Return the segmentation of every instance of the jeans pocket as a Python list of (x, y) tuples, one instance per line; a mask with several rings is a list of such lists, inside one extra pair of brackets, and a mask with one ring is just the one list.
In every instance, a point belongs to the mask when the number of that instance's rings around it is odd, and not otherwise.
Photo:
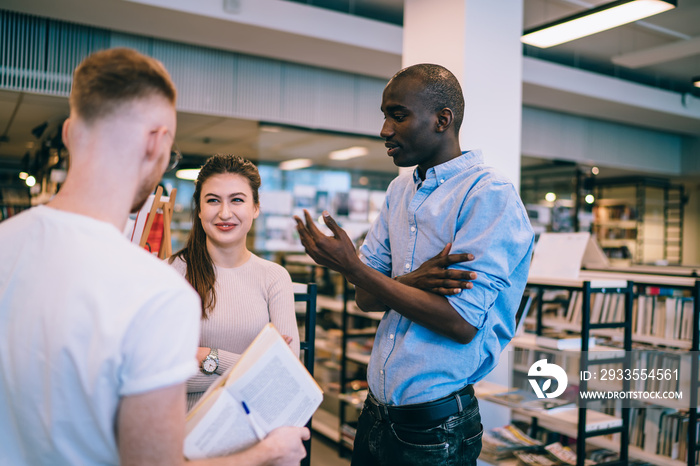
[(461, 457), (461, 466), (475, 466), (477, 458), (479, 457), (482, 447), (483, 426), (481, 426), (479, 433), (473, 437), (467, 438), (462, 440), (462, 445), (460, 457)]
[(395, 439), (400, 443), (410, 447), (426, 450), (442, 450), (446, 448), (448, 444), (447, 437), (443, 429), (439, 428), (424, 429), (418, 428), (413, 428), (402, 425), (395, 424), (391, 424), (391, 430)]

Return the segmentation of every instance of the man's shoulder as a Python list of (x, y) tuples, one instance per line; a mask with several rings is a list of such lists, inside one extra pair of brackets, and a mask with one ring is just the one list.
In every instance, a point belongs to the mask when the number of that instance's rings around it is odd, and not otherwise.
[(483, 162), (483, 160), (478, 162), (470, 163), (467, 169), (458, 172), (456, 175), (460, 182), (458, 186), (468, 189), (472, 193), (480, 191), (489, 192), (501, 192), (505, 194), (518, 196), (514, 183), (502, 172), (496, 168)]
[(147, 283), (160, 289), (178, 289), (185, 288), (190, 290), (191, 288), (184, 278), (184, 274), (164, 260), (160, 260), (154, 255), (134, 244), (125, 242), (117, 253), (123, 256), (113, 258), (118, 264), (121, 260), (125, 270), (128, 270), (129, 279), (135, 282), (141, 281)]
[(25, 228), (28, 223), (36, 221), (37, 215), (41, 215), (41, 209), (34, 207), (21, 212), (10, 217), (0, 223), (0, 235), (9, 235), (19, 230), (17, 229)]

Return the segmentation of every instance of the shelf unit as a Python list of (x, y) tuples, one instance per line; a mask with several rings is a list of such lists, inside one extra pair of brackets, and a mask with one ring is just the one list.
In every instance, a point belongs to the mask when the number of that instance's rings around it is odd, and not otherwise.
[[(630, 368), (629, 352), (632, 344), (632, 303), (633, 291), (632, 284), (624, 280), (555, 280), (530, 278), (527, 286), (537, 290), (536, 335), (543, 335), (544, 326), (542, 318), (543, 294), (547, 288), (582, 292), (581, 323), (580, 333), (581, 341), (579, 371), (587, 371), (591, 366), (610, 363), (623, 363), (624, 368)], [(620, 464), (627, 464), (629, 456), (629, 407), (621, 410), (622, 426), (592, 430), (586, 429), (587, 409), (587, 399), (579, 399), (578, 419), (575, 436), (577, 444), (577, 466), (584, 466), (586, 457), (586, 445), (592, 438), (615, 434), (621, 435), (619, 445), (616, 449), (619, 453)], [(623, 348), (626, 354), (621, 357), (607, 357), (603, 359), (594, 359), (589, 357), (589, 340), (592, 329), (622, 329), (624, 336)], [(624, 320), (610, 323), (591, 323), (591, 296), (592, 292), (603, 293), (615, 293), (624, 295)], [(556, 418), (556, 415), (543, 413), (532, 417), (531, 425), (534, 432), (537, 429), (543, 416), (546, 422), (550, 416)], [(587, 380), (581, 379), (579, 383), (579, 392), (587, 391)], [(629, 391), (629, 381), (624, 381), (622, 390)]]
[[(622, 348), (630, 348), (632, 343), (642, 343), (693, 352), (696, 356), (690, 366), (690, 380), (699, 380), (698, 353), (700, 320), (700, 281), (697, 277), (697, 271), (679, 270), (684, 276), (653, 274), (654, 268), (642, 270), (638, 267), (640, 273), (628, 273), (616, 271), (581, 271), (578, 279), (539, 279), (531, 277), (527, 286), (540, 290), (555, 289), (582, 292), (582, 324), (546, 318), (542, 310), (543, 300), (539, 298), (535, 312), (527, 321), (533, 323), (540, 332), (546, 327), (582, 333), (582, 341), (587, 342), (590, 335), (620, 337)], [(365, 319), (381, 319), (382, 313), (366, 314), (359, 310), (351, 297), (352, 291), (343, 280), (343, 291), (340, 296), (318, 296), (318, 308), (341, 316), (341, 339), (340, 343), (317, 340), (317, 347), (339, 355), (340, 393), (327, 398), (338, 406), (337, 414), (320, 409), (314, 417), (313, 428), (338, 444), (339, 454), (344, 455), (351, 446), (343, 441), (343, 430), (353, 411), (358, 411), (365, 399), (347, 390), (349, 366), (365, 366), (369, 360), (368, 355), (358, 355), (348, 350), (348, 343), (353, 337), (371, 334), (374, 328)], [(692, 458), (698, 453), (698, 444), (690, 440), (697, 438), (698, 410), (689, 408), (698, 404), (698, 388), (697, 383), (690, 392), (690, 400), (684, 407), (671, 403), (658, 405), (688, 411), (688, 461), (673, 460), (629, 444), (630, 427), (629, 408), (622, 412), (623, 425), (619, 428), (586, 432), (585, 427), (586, 409), (579, 409), (579, 422), (563, 422), (556, 414), (538, 413), (518, 408), (512, 409), (514, 418), (527, 418), (535, 428), (547, 429), (578, 439), (579, 465), (583, 464), (586, 446), (619, 451), (624, 458), (647, 461), (653, 464), (673, 466), (693, 466)], [(665, 341), (661, 338), (635, 335), (631, 327), (632, 300), (655, 286), (688, 291), (693, 297), (693, 332), (688, 340)], [(625, 320), (615, 325), (591, 322), (592, 294), (597, 292), (625, 294)], [(590, 360), (582, 358), (581, 370), (606, 361), (598, 359)], [(311, 276), (315, 276), (317, 266), (307, 257), (302, 263), (313, 268)], [(619, 434), (619, 443), (603, 436), (613, 433)], [(661, 271), (676, 272), (676, 268), (662, 268)], [(514, 339), (512, 345), (524, 345)], [(356, 326), (355, 320), (364, 323)]]
[[(645, 273), (597, 272), (581, 272), (582, 276), (594, 276), (612, 279), (618, 279), (623, 277), (634, 283), (636, 290), (634, 296), (638, 297), (640, 293), (652, 287), (657, 288), (667, 288), (688, 291), (692, 297), (692, 315), (690, 340), (686, 341), (666, 341), (666, 346), (690, 351), (691, 358), (690, 371), (690, 398), (687, 406), (689, 415), (688, 434), (688, 457), (687, 466), (697, 466), (694, 457), (700, 453), (700, 446), (698, 442), (698, 423), (700, 419), (698, 403), (699, 399), (698, 392), (700, 385), (700, 279), (696, 278), (697, 273), (686, 270), (676, 270), (683, 276), (673, 275), (653, 275)], [(638, 337), (632, 338), (642, 343), (649, 343)], [(689, 349), (686, 344), (690, 343)]]
[[(356, 425), (352, 425), (363, 405), (367, 391), (366, 387), (355, 394), (356, 390), (349, 390), (348, 386), (352, 381), (348, 375), (349, 366), (353, 365), (366, 374), (366, 370), (369, 363), (370, 357), (369, 353), (353, 351), (348, 348), (351, 341), (355, 341), (359, 338), (373, 338), (376, 333), (376, 324), (383, 317), (384, 312), (374, 312), (366, 313), (360, 310), (354, 300), (349, 298), (355, 294), (346, 280), (344, 282), (344, 298), (342, 312), (342, 335), (341, 352), (340, 389), (339, 399), (340, 403), (339, 418), (341, 433), (341, 440), (339, 444), (339, 455), (343, 456), (353, 448), (350, 439), (354, 439)], [(348, 410), (353, 411), (352, 415), (348, 416)]]
[[(332, 294), (318, 294), (316, 302), (319, 316), (329, 312), (337, 321), (340, 338), (332, 341), (316, 337), (316, 350), (338, 359), (338, 367), (333, 367), (338, 373), (338, 394), (327, 390), (325, 403), (333, 404), (325, 410), (323, 404), (313, 417), (312, 429), (337, 443), (339, 456), (343, 456), (352, 449), (352, 444), (348, 440), (355, 428), (348, 423), (354, 421), (364, 402), (365, 390), (361, 390), (357, 393), (349, 387), (353, 378), (349, 376), (352, 366), (364, 373), (371, 357), (364, 352), (359, 352), (351, 348), (351, 343), (360, 338), (373, 337), (376, 331), (376, 325), (383, 315), (382, 311), (365, 313), (358, 308), (354, 300), (354, 289), (341, 275), (317, 264), (308, 255), (292, 254), (282, 257), (284, 267), (297, 266), (306, 270), (305, 280), (316, 281), (320, 275), (325, 283), (333, 282), (332, 278), (340, 279), (342, 284), (339, 291), (337, 286), (326, 286), (325, 291)], [(320, 286), (319, 293), (323, 293)], [(317, 321), (323, 320), (320, 316)]]
[[(596, 180), (594, 189), (595, 197), (593, 232), (603, 248), (611, 258), (620, 261), (628, 259), (637, 264), (650, 263), (662, 260), (669, 264), (680, 264), (682, 259), (683, 208), (685, 200), (683, 185), (674, 185), (663, 179), (634, 177)], [(623, 248), (627, 249), (632, 257), (627, 258), (623, 257)]]
[[(528, 286), (537, 290), (538, 296), (537, 311), (534, 317), (527, 319), (535, 325), (536, 334), (541, 334), (543, 329), (551, 325), (563, 330), (580, 331), (582, 344), (581, 370), (585, 370), (593, 363), (609, 362), (601, 359), (589, 360), (587, 350), (589, 335), (611, 335), (616, 325), (611, 323), (591, 323), (591, 295), (595, 292), (609, 292), (610, 284), (628, 281), (626, 289), (617, 288), (613, 291), (626, 293), (625, 320), (619, 324), (624, 328), (622, 348), (626, 350), (625, 364), (629, 364), (629, 356), (632, 343), (644, 343), (691, 351), (689, 382), (690, 400), (681, 403), (673, 402), (655, 404), (688, 412), (687, 461), (676, 460), (629, 445), (629, 407), (621, 409), (623, 425), (619, 433), (621, 444), (618, 449), (610, 439), (591, 438), (585, 430), (585, 409), (579, 410), (579, 422), (575, 426), (563, 424), (556, 414), (539, 413), (517, 408), (511, 411), (519, 417), (531, 417), (534, 428), (543, 427), (577, 439), (577, 452), (584, 452), (586, 444), (618, 451), (623, 465), (628, 457), (661, 465), (692, 466), (696, 464), (694, 460), (699, 448), (697, 443), (698, 415), (699, 361), (698, 352), (700, 325), (700, 280), (692, 276), (651, 275), (647, 273), (598, 272), (582, 271), (578, 280), (546, 279), (530, 278)], [(689, 292), (692, 297), (692, 331), (688, 341), (648, 340), (633, 334), (632, 323), (633, 301), (650, 288), (665, 288)], [(580, 325), (555, 319), (545, 319), (543, 315), (543, 293), (545, 289), (574, 290), (582, 292), (582, 321)], [(586, 390), (587, 381), (580, 381), (580, 391)], [(578, 454), (578, 465), (583, 465), (584, 454)], [(511, 343), (515, 346), (523, 346), (516, 337)], [(605, 430), (597, 433), (609, 434), (615, 431)], [(622, 389), (629, 390), (628, 380)], [(583, 409), (588, 401), (580, 400)], [(528, 349), (538, 348), (530, 342)], [(541, 347), (543, 351), (553, 351)]]

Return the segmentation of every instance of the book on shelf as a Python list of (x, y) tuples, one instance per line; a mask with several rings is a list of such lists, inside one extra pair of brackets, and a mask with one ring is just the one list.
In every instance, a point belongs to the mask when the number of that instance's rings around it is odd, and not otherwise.
[(513, 457), (516, 451), (525, 451), (538, 450), (542, 448), (542, 444), (540, 441), (530, 437), (513, 425), (507, 425), (502, 427), (498, 427), (484, 432), (482, 439), (482, 450), (480, 458), (490, 462), (498, 462), (505, 459)]
[(526, 389), (516, 389), (509, 391), (485, 395), (484, 398), (499, 404), (515, 408), (520, 408), (525, 403), (538, 400), (538, 398), (532, 390)]
[(677, 296), (640, 294), (634, 303), (633, 318), (633, 332), (635, 336), (642, 336), (681, 340), (690, 340), (692, 336), (692, 318), (694, 310), (692, 298)]
[(521, 300), (520, 304), (516, 313), (515, 323), (516, 323), (514, 335), (515, 336), (521, 335), (524, 331), (524, 327), (527, 316), (531, 308), (534, 298), (535, 294), (531, 293), (525, 292)]
[(484, 398), (499, 404), (515, 408), (520, 408), (538, 411), (545, 411), (549, 413), (553, 413), (561, 409), (573, 407), (576, 404), (571, 400), (564, 397), (556, 398), (546, 398), (542, 399), (538, 398), (532, 390), (528, 389), (516, 389), (509, 391), (485, 395)]
[[(515, 453), (520, 465), (525, 466), (574, 466), (578, 463), (576, 454), (571, 448), (564, 446), (559, 442), (555, 442), (544, 447), (542, 451), (534, 452), (519, 452)], [(590, 466), (595, 464), (595, 462), (587, 459), (583, 461), (586, 466)]]
[[(618, 427), (622, 425), (622, 419), (617, 417), (613, 416), (591, 409), (586, 409), (586, 431), (589, 432), (597, 430), (612, 428)], [(579, 408), (571, 408), (558, 410), (555, 415), (559, 420), (577, 425), (579, 421)]]
[(349, 423), (344, 423), (341, 427), (340, 437), (342, 442), (347, 446), (351, 448), (353, 447), (356, 434), (357, 426), (357, 422), (347, 422)]
[(233, 367), (226, 371), (204, 394), (193, 408), (187, 413), (185, 431), (184, 456), (191, 460), (222, 456), (250, 447), (274, 429), (283, 426), (305, 426), (324, 398), (322, 390), (273, 325), (269, 323), (262, 330)]
[(553, 414), (564, 409), (569, 409), (575, 407), (575, 402), (569, 399), (559, 397), (561, 398), (546, 398), (542, 399), (538, 398), (534, 400), (527, 401), (522, 404), (523, 409), (545, 412), (549, 414)]
[[(688, 433), (690, 420), (689, 413), (685, 412), (661, 413), (661, 418), (659, 424), (659, 433), (658, 440), (655, 441), (656, 453), (662, 456), (666, 456), (673, 460), (677, 460), (685, 462), (688, 460), (689, 450), (688, 445), (689, 437)], [(697, 442), (700, 439), (700, 421), (696, 427)], [(700, 451), (696, 451), (695, 464), (698, 464), (700, 457)]]
[[(535, 337), (535, 343), (538, 345), (546, 348), (563, 350), (570, 349), (572, 350), (577, 349), (581, 349), (582, 345), (582, 341), (581, 337), (572, 336), (569, 334), (550, 334), (546, 335), (539, 335)], [(596, 346), (597, 341), (595, 337), (589, 337), (588, 343), (590, 350)]]

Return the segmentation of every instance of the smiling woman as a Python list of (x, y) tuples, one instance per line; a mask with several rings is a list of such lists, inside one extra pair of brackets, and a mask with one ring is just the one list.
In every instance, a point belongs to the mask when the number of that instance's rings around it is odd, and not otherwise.
[(246, 238), (260, 211), (258, 192), (261, 182), (257, 167), (246, 159), (231, 155), (215, 155), (206, 162), (198, 175), (193, 196), (193, 225), (185, 248), (173, 255), (169, 261), (192, 285), (200, 296), (202, 304), (201, 338), (197, 357), (201, 364), (201, 373), (188, 380), (188, 408), (192, 407), (211, 383), (236, 362), (258, 333), (268, 322), (272, 322), (286, 338), (295, 354), (299, 354), (299, 338), (294, 309), (294, 300), (291, 278), (285, 269), (277, 264), (260, 258), (247, 249)]
[(250, 253), (245, 246), (246, 236), (251, 229), (253, 220), (258, 217), (259, 211), (257, 199), (254, 200), (250, 180), (244, 176), (232, 173), (224, 173), (211, 176), (203, 184), (199, 217), (206, 236), (207, 248), (215, 263), (228, 267), (234, 267), (239, 266), (247, 260)]

